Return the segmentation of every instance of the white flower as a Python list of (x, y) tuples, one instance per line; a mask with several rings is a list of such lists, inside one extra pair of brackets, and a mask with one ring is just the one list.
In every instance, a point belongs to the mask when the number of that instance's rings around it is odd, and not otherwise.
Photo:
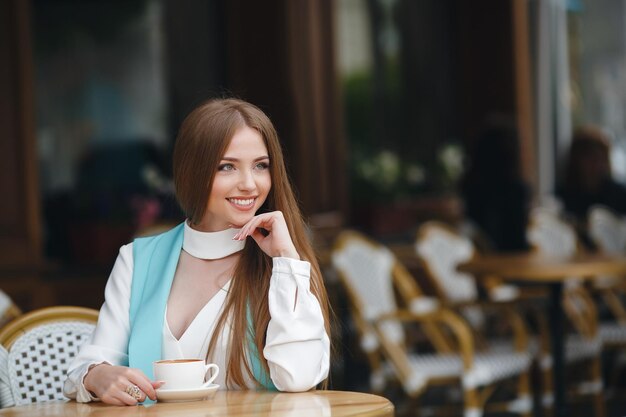
[(396, 183), (399, 178), (400, 174), (400, 164), (398, 156), (394, 153), (390, 151), (383, 151), (378, 154), (377, 158), (377, 164), (380, 169), (378, 181), (380, 185), (386, 186), (390, 186)]
[(446, 144), (440, 151), (438, 156), (441, 163), (448, 178), (454, 181), (459, 178), (463, 170), (463, 153), (460, 146), (456, 144)]
[(356, 171), (359, 176), (379, 189), (387, 189), (397, 184), (401, 174), (400, 161), (396, 154), (388, 150), (384, 150), (370, 158), (362, 158), (356, 165)]

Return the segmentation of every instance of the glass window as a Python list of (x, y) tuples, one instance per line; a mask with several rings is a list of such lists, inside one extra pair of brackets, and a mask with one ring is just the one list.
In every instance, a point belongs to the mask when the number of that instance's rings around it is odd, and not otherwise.
[[(170, 145), (164, 62), (163, 2), (159, 0), (116, 2), (65, 0), (53, 1), (35, 0), (33, 4), (34, 56), (36, 75), (37, 136), (47, 256), (81, 262), (109, 264), (114, 258), (120, 244), (129, 240), (134, 232), (166, 212), (159, 198), (170, 194), (170, 182), (165, 176), (168, 170), (163, 157)], [(173, 200), (167, 207), (175, 207)]]
[(451, 191), (461, 171), (461, 157), (456, 107), (455, 73), (457, 52), (454, 2), (389, 0), (338, 0), (337, 5), (337, 48), (350, 153), (351, 196), (353, 203), (389, 203), (400, 200), (409, 200), (422, 195), (437, 195)]
[(626, 180), (626, 27), (626, 3), (622, 1), (606, 0), (568, 0), (568, 24), (570, 79), (570, 94), (573, 124), (576, 126), (590, 124), (596, 125), (606, 130), (611, 139), (612, 165), (615, 177), (622, 181)]

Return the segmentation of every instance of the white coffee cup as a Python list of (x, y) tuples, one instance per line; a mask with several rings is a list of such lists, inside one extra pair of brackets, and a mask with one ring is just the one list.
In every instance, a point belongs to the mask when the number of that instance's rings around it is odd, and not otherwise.
[[(161, 388), (166, 390), (179, 389), (192, 389), (205, 388), (211, 385), (219, 374), (219, 367), (215, 364), (206, 364), (204, 360), (200, 359), (175, 359), (171, 360), (161, 360), (153, 362), (153, 366), (154, 376), (156, 381), (164, 381), (165, 383)], [(213, 370), (208, 380), (204, 380), (209, 370)]]

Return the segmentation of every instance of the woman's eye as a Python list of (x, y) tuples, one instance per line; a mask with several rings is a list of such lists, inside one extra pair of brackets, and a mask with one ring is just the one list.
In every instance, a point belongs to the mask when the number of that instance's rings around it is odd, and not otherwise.
[(259, 170), (264, 170), (269, 168), (269, 163), (265, 162), (261, 162), (257, 164), (256, 164), (255, 168)]
[(234, 168), (233, 164), (227, 163), (229, 164), (222, 164), (218, 166), (218, 171), (230, 171), (234, 169)]

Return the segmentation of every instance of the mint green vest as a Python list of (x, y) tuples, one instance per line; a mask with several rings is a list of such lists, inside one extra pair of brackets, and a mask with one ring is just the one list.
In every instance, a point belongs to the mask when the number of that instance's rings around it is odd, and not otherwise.
[[(156, 236), (135, 239), (133, 243), (133, 259), (134, 265), (131, 289), (129, 317), (130, 321), (130, 334), (128, 348), (129, 366), (143, 371), (150, 379), (154, 379), (152, 362), (161, 359), (162, 337), (166, 306), (181, 250), (183, 241), (184, 222), (170, 230)], [(250, 342), (248, 359), (255, 379), (264, 387), (269, 390), (276, 390), (269, 376), (260, 363), (259, 354), (253, 341), (252, 318), (249, 313), (247, 318), (249, 331), (248, 338)]]

